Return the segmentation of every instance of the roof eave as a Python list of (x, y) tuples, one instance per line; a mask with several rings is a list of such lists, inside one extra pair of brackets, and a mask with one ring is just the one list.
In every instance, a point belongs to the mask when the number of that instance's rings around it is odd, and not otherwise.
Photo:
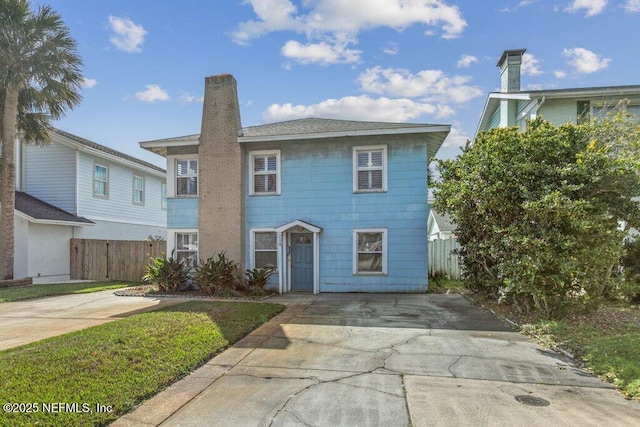
[(199, 145), (199, 139), (192, 140), (184, 140), (174, 141), (160, 140), (144, 141), (139, 143), (140, 147), (147, 150), (159, 155), (166, 157), (167, 155), (167, 148), (174, 147), (197, 146)]
[(448, 133), (450, 130), (450, 125), (436, 125), (425, 127), (414, 127), (387, 129), (379, 129), (333, 132), (324, 132), (300, 134), (277, 135), (259, 136), (244, 136), (238, 137), (238, 142), (242, 143), (261, 142), (274, 142), (299, 140), (316, 139), (337, 138), (363, 136), (389, 135), (412, 134), (419, 134), (445, 132)]
[(95, 223), (91, 222), (81, 222), (58, 220), (53, 220), (39, 219), (31, 216), (15, 208), (15, 213), (27, 220), (27, 221), (38, 224), (51, 225), (76, 226), (95, 226)]
[(57, 141), (69, 146), (70, 146), (80, 151), (88, 153), (97, 157), (99, 157), (134, 168), (145, 171), (146, 173), (157, 176), (162, 178), (166, 177), (166, 171), (162, 172), (153, 168), (106, 152), (84, 145), (67, 137), (64, 135), (56, 132), (55, 135), (63, 140)]

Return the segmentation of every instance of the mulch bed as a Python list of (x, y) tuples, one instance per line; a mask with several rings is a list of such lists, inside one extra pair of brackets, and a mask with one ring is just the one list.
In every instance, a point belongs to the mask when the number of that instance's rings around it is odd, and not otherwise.
[(133, 296), (156, 297), (172, 297), (195, 298), (206, 298), (230, 300), (236, 300), (240, 301), (247, 300), (260, 301), (265, 300), (278, 293), (274, 290), (265, 290), (266, 295), (252, 295), (247, 292), (242, 292), (240, 289), (235, 291), (239, 294), (236, 296), (209, 294), (207, 294), (200, 291), (159, 291), (156, 285), (141, 285), (139, 286), (131, 287), (115, 291), (115, 294), (119, 296)]

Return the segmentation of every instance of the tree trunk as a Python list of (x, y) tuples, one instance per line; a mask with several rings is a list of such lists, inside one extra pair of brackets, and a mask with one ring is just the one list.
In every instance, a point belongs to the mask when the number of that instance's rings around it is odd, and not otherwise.
[(2, 151), (2, 159), (0, 163), (0, 273), (0, 279), (13, 279), (14, 273), (14, 219), (16, 178), (15, 173), (15, 150), (17, 113), (19, 89), (12, 85), (7, 85), (4, 108), (2, 119)]

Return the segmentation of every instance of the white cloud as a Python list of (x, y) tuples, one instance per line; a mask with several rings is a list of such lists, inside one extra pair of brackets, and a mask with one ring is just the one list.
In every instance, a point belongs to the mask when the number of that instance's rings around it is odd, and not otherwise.
[(466, 102), (483, 94), (480, 88), (468, 85), (471, 80), (471, 76), (447, 76), (442, 70), (424, 70), (412, 75), (408, 70), (388, 68), (374, 67), (364, 71), (357, 79), (363, 91), (388, 96), (414, 98), (423, 98), (427, 101), (445, 104), (457, 104)]
[(291, 59), (304, 64), (313, 63), (324, 65), (339, 63), (352, 63), (360, 61), (360, 50), (348, 49), (346, 43), (338, 42), (332, 45), (325, 43), (326, 42), (302, 44), (296, 41), (290, 40), (282, 47), (281, 51), (284, 56)]
[(110, 37), (110, 42), (120, 50), (130, 53), (138, 53), (142, 51), (142, 45), (148, 32), (140, 25), (136, 24), (128, 18), (109, 16), (109, 23), (113, 33)]
[(476, 63), (478, 62), (478, 58), (474, 56), (466, 54), (463, 54), (459, 60), (458, 59), (457, 66), (459, 68), (468, 68), (471, 64)]
[(140, 101), (145, 102), (152, 103), (156, 101), (166, 101), (170, 99), (168, 93), (158, 85), (152, 84), (145, 86), (146, 90), (134, 93), (135, 98)]
[(585, 9), (587, 17), (594, 16), (602, 12), (607, 4), (607, 0), (573, 0), (570, 6), (568, 6), (565, 10), (569, 12), (576, 12)]
[[(306, 34), (306, 42), (290, 41), (282, 48), (284, 55), (302, 62), (332, 63), (337, 62), (357, 62), (352, 58), (359, 57), (359, 52), (347, 47), (357, 43), (357, 36), (361, 31), (384, 27), (402, 30), (416, 24), (421, 24), (429, 27), (424, 34), (431, 34), (431, 28), (438, 28), (442, 38), (448, 39), (458, 37), (464, 30), (467, 25), (459, 8), (448, 4), (443, 0), (313, 0), (302, 0), (297, 6), (292, 0), (246, 0), (245, 3), (252, 6), (257, 19), (239, 23), (232, 35), (233, 40), (239, 44), (248, 44), (251, 40), (275, 31), (289, 31)], [(315, 60), (316, 57), (328, 58), (329, 61)], [(335, 60), (336, 55), (341, 60)]]
[(569, 58), (568, 64), (575, 69), (576, 72), (586, 74), (592, 73), (598, 71), (607, 67), (611, 60), (610, 58), (603, 58), (597, 54), (589, 50), (582, 48), (574, 48), (570, 49), (564, 49), (563, 54), (564, 56)]
[(539, 60), (533, 55), (528, 53), (524, 53), (522, 59), (522, 66), (521, 70), (523, 75), (539, 75), (543, 73), (539, 67)]
[(436, 105), (424, 102), (417, 102), (406, 98), (398, 99), (391, 99), (386, 97), (372, 98), (366, 95), (349, 96), (338, 99), (328, 99), (313, 105), (273, 104), (263, 113), (263, 118), (266, 122), (281, 121), (309, 117), (317, 117), (358, 120), (398, 122), (405, 122), (416, 119), (424, 115), (433, 115), (438, 118), (443, 118), (453, 114), (454, 110), (445, 105)]
[(85, 77), (83, 77), (81, 82), (80, 87), (84, 89), (89, 89), (95, 87), (97, 84), (97, 80)]
[(564, 71), (560, 70), (556, 70), (554, 73), (555, 77), (558, 78), (565, 78), (567, 75), (568, 74)]
[[(202, 103), (204, 99), (204, 97), (193, 94), (190, 93), (185, 91), (181, 91), (179, 98), (178, 96), (178, 101), (183, 104), (186, 104), (196, 102)], [(168, 96), (167, 94), (167, 99), (162, 99), (165, 100), (169, 100)], [(149, 87), (148, 85), (147, 88)]]
[(307, 9), (308, 13), (300, 14), (295, 4), (289, 0), (248, 0), (245, 2), (251, 4), (258, 19), (240, 23), (233, 34), (235, 41), (241, 43), (273, 31), (289, 31), (356, 34), (363, 30), (381, 27), (388, 27), (400, 30), (415, 24), (422, 24), (441, 28), (444, 38), (453, 38), (459, 36), (467, 24), (457, 6), (451, 6), (443, 0), (422, 0), (409, 2), (402, 0), (326, 0), (302, 1), (301, 5)]
[(444, 141), (442, 147), (445, 148), (450, 148), (461, 147), (465, 146), (466, 142), (471, 139), (469, 136), (464, 133), (464, 131), (459, 128), (459, 123), (455, 123), (451, 128), (450, 132)]
[(624, 7), (627, 12), (640, 12), (640, 0), (627, 0), (626, 5), (625, 3)]
[(383, 52), (389, 55), (396, 55), (399, 51), (399, 46), (397, 43), (393, 42), (389, 42), (382, 50), (383, 50)]

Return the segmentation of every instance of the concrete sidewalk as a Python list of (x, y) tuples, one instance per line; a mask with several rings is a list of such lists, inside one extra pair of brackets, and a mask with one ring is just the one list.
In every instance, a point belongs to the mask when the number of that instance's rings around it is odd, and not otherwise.
[(32, 342), (116, 320), (145, 311), (153, 310), (185, 301), (184, 299), (176, 298), (118, 297), (113, 289), (99, 292), (48, 297), (0, 304), (0, 321), (2, 325), (0, 332), (0, 350), (15, 347)]
[(578, 368), (558, 354), (545, 350), (456, 295), (323, 294), (318, 296), (291, 293), (268, 300), (287, 304), (287, 310), (190, 375), (115, 422), (114, 426), (407, 426), (503, 426), (619, 426), (636, 425), (640, 419), (640, 404), (626, 400), (608, 385)]

